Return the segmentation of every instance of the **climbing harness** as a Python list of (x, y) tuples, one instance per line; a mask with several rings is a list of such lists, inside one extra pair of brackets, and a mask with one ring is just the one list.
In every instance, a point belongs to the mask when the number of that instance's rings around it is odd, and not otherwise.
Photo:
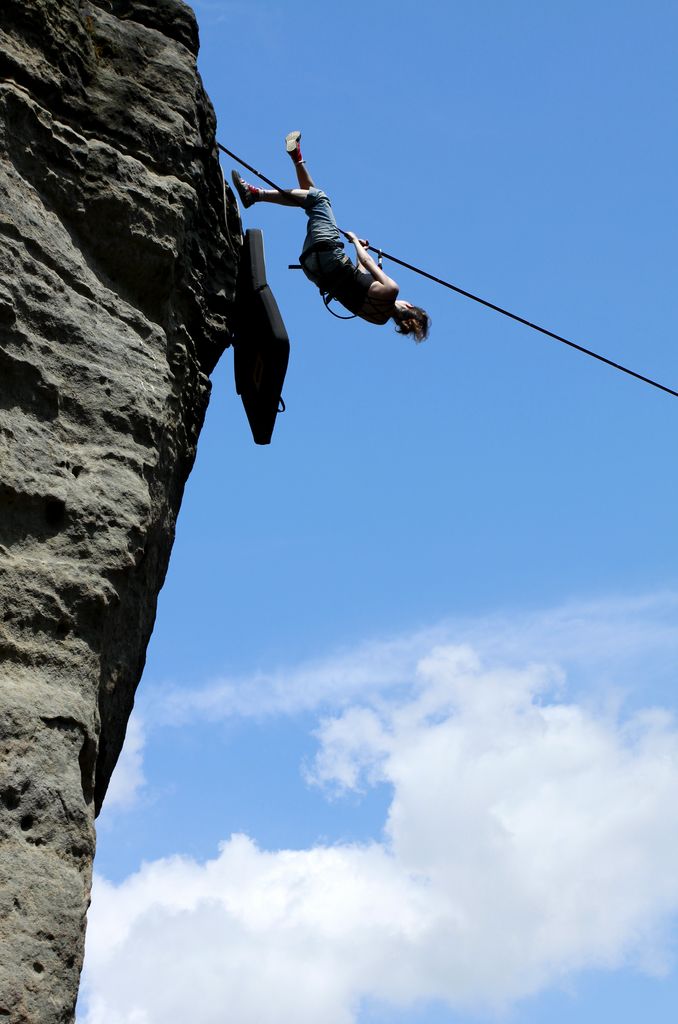
[[(673, 396), (678, 398), (678, 391), (673, 389), (587, 348), (473, 293), (379, 249), (367, 245), (368, 250), (377, 254), (380, 260), (386, 259), (431, 281), (457, 293), (521, 324), (615, 369)], [(218, 142), (217, 147), (277, 191), (286, 191)], [(341, 234), (348, 238), (348, 233), (339, 228)], [(342, 319), (352, 319), (353, 317), (338, 317)], [(296, 269), (296, 265), (290, 265), (290, 269)]]
[[(343, 293), (339, 288), (339, 294), (335, 294), (335, 288), (338, 282), (344, 275), (344, 268), (340, 268), (335, 274), (324, 275), (319, 271), (317, 275), (309, 268), (308, 273), (313, 275), (314, 281), (321, 294), (324, 305), (328, 312), (336, 318), (342, 320), (349, 320), (357, 317), (358, 313), (350, 312), (348, 316), (336, 313), (329, 305), (333, 300), (341, 301), (338, 295)], [(344, 249), (344, 243), (327, 240), (322, 240), (313, 244), (301, 254), (299, 268), (307, 271), (306, 265), (306, 258), (325, 252), (333, 252), (337, 249)], [(349, 281), (348, 287), (354, 289), (354, 295), (349, 297), (344, 293), (344, 298), (348, 303), (356, 294), (362, 304), (364, 293), (359, 291), (354, 281)], [(353, 264), (349, 265), (353, 268)]]
[(321, 292), (324, 305), (328, 312), (336, 318), (342, 320), (349, 320), (357, 317), (357, 314), (352, 313), (347, 316), (336, 313), (333, 309), (330, 308), (330, 302), (334, 300), (335, 297), (328, 292), (322, 293)]
[[(336, 298), (328, 291), (324, 291), (320, 290), (320, 294), (323, 301), (324, 305), (328, 312), (336, 318), (342, 320), (350, 320), (356, 318), (358, 314), (352, 313), (346, 316), (336, 313), (332, 308), (331, 310), (329, 303), (333, 301)], [(302, 270), (303, 268), (301, 264), (289, 264), (287, 269), (294, 270)]]
[[(329, 303), (333, 301), (336, 298), (328, 291), (324, 291), (320, 290), (320, 294), (323, 301), (324, 305), (328, 312), (336, 318), (342, 320), (348, 320), (356, 318), (358, 314), (352, 313), (348, 317), (337, 313), (331, 309)], [(303, 268), (301, 264), (289, 264), (287, 269), (294, 270), (302, 270)]]

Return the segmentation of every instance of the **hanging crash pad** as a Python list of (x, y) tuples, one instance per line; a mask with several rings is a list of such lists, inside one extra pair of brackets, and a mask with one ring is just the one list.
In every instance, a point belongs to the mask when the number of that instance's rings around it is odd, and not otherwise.
[(277, 415), (284, 408), (282, 389), (288, 364), (290, 347), (288, 336), (274, 296), (266, 280), (263, 234), (260, 229), (247, 229), (238, 272), (233, 338), (235, 382), (237, 392), (241, 397), (255, 442), (261, 445), (270, 443)]

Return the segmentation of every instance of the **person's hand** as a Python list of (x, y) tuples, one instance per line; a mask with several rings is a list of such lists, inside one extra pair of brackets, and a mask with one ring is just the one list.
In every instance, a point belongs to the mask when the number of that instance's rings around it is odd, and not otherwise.
[(345, 232), (346, 237), (354, 244), (358, 244), (363, 246), (365, 248), (369, 247), (369, 242), (366, 240), (359, 239), (355, 233), (351, 231), (347, 231), (349, 232)]

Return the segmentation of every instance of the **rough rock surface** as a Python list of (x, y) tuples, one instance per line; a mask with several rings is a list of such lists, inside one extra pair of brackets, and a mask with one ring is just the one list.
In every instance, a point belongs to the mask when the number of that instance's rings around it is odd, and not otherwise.
[(0, 15), (0, 1009), (0, 1021), (47, 1023), (72, 1021), (81, 966), (94, 846), (94, 823), (123, 741), (171, 549), (175, 521), (208, 400), (209, 375), (227, 342), (240, 229), (234, 204), (224, 208), (224, 188), (214, 144), (215, 120), (196, 71), (197, 31), (193, 12), (179, 0), (2, 0)]

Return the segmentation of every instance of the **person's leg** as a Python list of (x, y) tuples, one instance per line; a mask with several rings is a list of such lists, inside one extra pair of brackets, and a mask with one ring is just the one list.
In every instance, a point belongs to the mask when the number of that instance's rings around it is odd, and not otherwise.
[(286, 149), (295, 166), (299, 189), (292, 189), (283, 191), (262, 189), (247, 182), (233, 169), (231, 178), (246, 209), (255, 202), (263, 201), (286, 206), (304, 206), (310, 189), (315, 188), (315, 184), (302, 157), (300, 145), (301, 132), (295, 130), (286, 136)]
[(298, 181), (300, 188), (306, 190), (315, 187), (315, 183), (312, 178), (302, 157), (300, 144), (301, 132), (297, 131), (289, 132), (285, 140), (286, 150), (295, 166)]
[(308, 195), (308, 190), (301, 188), (299, 189), (292, 189), (281, 192), (276, 190), (270, 190), (258, 189), (258, 195), (255, 201), (262, 201), (287, 206), (303, 206)]
[(295, 168), (299, 185), (301, 190), (308, 190), (316, 185), (307, 169), (306, 161), (300, 161), (295, 163)]
[(244, 180), (237, 171), (232, 170), (232, 180), (235, 187), (245, 208), (249, 208), (254, 202), (263, 201), (288, 206), (303, 206), (308, 195), (308, 189), (292, 189), (284, 191), (270, 190), (265, 190), (252, 185)]

